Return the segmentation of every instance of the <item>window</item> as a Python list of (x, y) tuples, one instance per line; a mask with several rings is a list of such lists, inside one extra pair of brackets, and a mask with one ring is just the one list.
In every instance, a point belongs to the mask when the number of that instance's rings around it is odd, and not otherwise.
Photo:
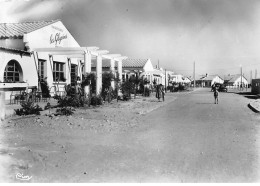
[(45, 60), (41, 60), (39, 59), (38, 63), (38, 67), (39, 79), (42, 81), (46, 76), (46, 61)]
[(74, 86), (76, 81), (77, 81), (78, 71), (78, 66), (74, 64), (71, 64), (71, 85)]
[(10, 60), (6, 66), (4, 73), (4, 82), (17, 82), (22, 81), (22, 70), (18, 62), (14, 60)]
[(122, 82), (125, 82), (125, 74), (122, 74)]
[(57, 62), (53, 62), (53, 80), (56, 82), (65, 82), (66, 80), (64, 74), (65, 74), (64, 63)]

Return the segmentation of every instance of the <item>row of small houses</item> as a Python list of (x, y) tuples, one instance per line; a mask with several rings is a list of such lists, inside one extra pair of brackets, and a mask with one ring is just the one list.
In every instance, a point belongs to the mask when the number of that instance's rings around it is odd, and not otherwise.
[[(252, 89), (251, 88), (252, 93), (256, 94), (260, 94), (260, 79), (252, 79), (252, 81), (250, 83), (247, 79), (247, 78), (238, 74), (236, 75), (230, 75), (226, 76), (223, 78), (217, 75), (206, 75), (196, 80), (196, 87), (210, 87), (215, 83), (225, 84), (227, 88), (246, 88), (251, 87)], [(194, 83), (192, 78), (188, 77), (185, 77), (181, 75), (172, 75), (171, 78), (171, 82), (180, 83), (190, 85), (194, 86), (193, 85)]]
[(229, 75), (224, 77), (224, 79), (217, 75), (207, 75), (203, 77), (196, 81), (197, 86), (206, 87), (210, 87), (215, 83), (225, 84), (227, 87), (232, 88), (238, 88), (242, 86), (243, 87), (248, 87), (249, 83), (247, 79), (243, 76), (241, 78), (241, 75)]

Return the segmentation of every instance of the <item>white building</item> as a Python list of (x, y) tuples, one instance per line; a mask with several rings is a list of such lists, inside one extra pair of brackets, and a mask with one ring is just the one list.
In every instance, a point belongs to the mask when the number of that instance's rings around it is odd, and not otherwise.
[(216, 75), (208, 75), (206, 76), (201, 78), (200, 81), (202, 87), (211, 87), (214, 83), (218, 83), (223, 84), (224, 82), (224, 81), (220, 76)]
[(242, 85), (243, 87), (247, 87), (249, 83), (247, 79), (243, 76), (239, 75), (228, 75), (230, 76), (226, 76), (225, 79), (225, 83), (226, 83), (228, 87), (233, 88), (237, 88), (241, 86)]
[(192, 80), (188, 77), (184, 77), (184, 80), (183, 80), (185, 84), (191, 84)]
[[(9, 86), (12, 87), (34, 86), (38, 87), (38, 75), (40, 79), (47, 77), (47, 81), (53, 92), (56, 89), (61, 89), (65, 86), (61, 86), (71, 82), (71, 74), (80, 72), (80, 69), (74, 67), (80, 66), (79, 62), (76, 58), (70, 59), (71, 67), (70, 69), (67, 64), (68, 59), (66, 55), (56, 55), (50, 56), (50, 53), (46, 52), (38, 52), (37, 54), (32, 51), (37, 48), (45, 48), (68, 47), (79, 47), (79, 45), (60, 20), (54, 21), (29, 22), (23, 23), (14, 23), (0, 24), (0, 43), (1, 47), (0, 58), (0, 75), (1, 73), (0, 79), (1, 83), (0, 87), (4, 88)], [(6, 98), (9, 98), (8, 91), (7, 90), (6, 94)]]
[[(105, 50), (98, 50), (98, 47), (80, 47), (78, 43), (60, 20), (55, 20), (53, 21), (25, 22), (26, 23), (0, 23), (0, 75), (0, 91), (4, 90), (6, 95), (6, 99), (10, 99), (10, 94), (15, 91), (14, 87), (21, 88), (28, 87), (39, 87), (39, 81), (46, 77), (52, 95), (58, 92), (63, 93), (65, 85), (73, 83), (77, 77), (82, 78), (82, 74), (89, 73), (91, 70), (91, 59), (96, 58), (98, 68), (96, 69), (97, 79), (97, 92), (99, 92), (102, 86), (102, 59), (109, 59), (113, 70), (116, 61), (118, 65), (119, 79), (122, 80), (122, 59), (128, 58), (119, 54), (108, 54), (109, 52)], [(86, 87), (84, 91), (88, 92), (88, 87)]]
[[(154, 69), (155, 68), (152, 69), (141, 74), (141, 76), (142, 76), (148, 80), (149, 80), (150, 84), (154, 84), (155, 81), (156, 85), (157, 85), (161, 84), (165, 86), (165, 82), (167, 86), (167, 79), (164, 78), (167, 78), (167, 74), (166, 74), (165, 70), (161, 69), (163, 68), (157, 69), (156, 68)], [(166, 79), (166, 83), (165, 81)]]
[(171, 79), (170, 82), (173, 83), (184, 83), (185, 77), (183, 75), (179, 74), (173, 74), (175, 75), (171, 75)]

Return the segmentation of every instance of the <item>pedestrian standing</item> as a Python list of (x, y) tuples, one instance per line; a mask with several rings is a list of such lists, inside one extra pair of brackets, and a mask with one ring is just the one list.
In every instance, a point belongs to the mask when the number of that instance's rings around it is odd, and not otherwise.
[(165, 91), (164, 93), (164, 88), (162, 84), (160, 84), (160, 90), (162, 98), (163, 102), (164, 101)]
[(218, 95), (219, 93), (217, 87), (215, 87), (214, 90), (214, 94), (215, 104), (218, 104)]
[(161, 95), (162, 94), (160, 89), (160, 85), (156, 85), (156, 99), (157, 97), (159, 102), (160, 101)]

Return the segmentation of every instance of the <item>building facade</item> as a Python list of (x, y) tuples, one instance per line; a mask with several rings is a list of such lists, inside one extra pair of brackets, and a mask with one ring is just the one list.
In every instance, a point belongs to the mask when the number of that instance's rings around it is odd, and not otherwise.
[(248, 81), (244, 76), (238, 75), (228, 75), (230, 76), (226, 76), (225, 79), (225, 85), (226, 83), (227, 87), (232, 88), (238, 88), (242, 86), (243, 87), (248, 87), (249, 82)]
[(251, 92), (254, 94), (260, 94), (260, 79), (252, 79), (252, 87)]

